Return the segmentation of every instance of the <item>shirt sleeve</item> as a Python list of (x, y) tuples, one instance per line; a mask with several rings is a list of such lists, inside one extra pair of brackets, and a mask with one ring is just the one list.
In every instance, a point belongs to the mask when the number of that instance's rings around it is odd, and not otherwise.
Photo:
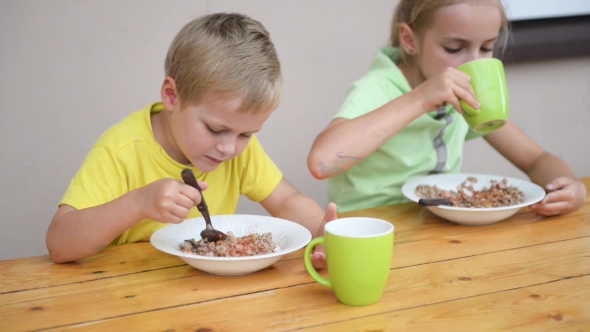
[(267, 198), (275, 189), (283, 178), (283, 174), (271, 159), (265, 152), (254, 134), (247, 147), (240, 157), (242, 157), (242, 176), (241, 180), (240, 193), (247, 196), (251, 200), (255, 202), (259, 202)]
[(82, 209), (97, 206), (113, 200), (124, 195), (129, 191), (126, 176), (122, 165), (116, 161), (116, 157), (106, 148), (102, 146), (94, 146), (85, 159), (77, 173), (72, 179), (69, 186), (60, 203), (69, 205), (77, 209)]
[(343, 103), (339, 111), (333, 118), (341, 118), (352, 119), (369, 113), (384, 105), (392, 100), (401, 96), (404, 93), (394, 85), (382, 77), (374, 75), (368, 75), (356, 82), (348, 89)]

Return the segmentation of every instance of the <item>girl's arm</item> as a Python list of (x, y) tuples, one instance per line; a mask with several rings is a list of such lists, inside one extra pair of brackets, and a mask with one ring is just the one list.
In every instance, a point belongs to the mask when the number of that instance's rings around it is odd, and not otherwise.
[(351, 120), (340, 118), (335, 119), (315, 139), (308, 157), (308, 167), (313, 176), (318, 179), (326, 179), (339, 174), (349, 169), (367, 157), (393, 136), (425, 112), (422, 104), (411, 92), (398, 98), (367, 114)]
[(571, 212), (581, 207), (586, 196), (586, 189), (583, 183), (579, 181), (574, 172), (562, 159), (546, 151), (542, 148), (513, 123), (509, 122), (500, 129), (485, 136), (486, 141), (513, 164), (528, 175), (531, 180), (543, 187), (549, 192), (541, 202), (530, 207), (532, 212), (543, 215), (553, 215)]
[(312, 146), (308, 159), (308, 167), (313, 176), (318, 179), (330, 178), (351, 168), (375, 151), (384, 143), (414, 120), (423, 114), (440, 108), (448, 104), (452, 105), (457, 111), (461, 112), (459, 100), (463, 99), (475, 109), (479, 109), (480, 106), (475, 97), (469, 81), (470, 76), (453, 68), (447, 68), (442, 73), (423, 82), (410, 92), (392, 100), (381, 107), (367, 114), (351, 120), (341, 119), (336, 119), (322, 132), (318, 136)]

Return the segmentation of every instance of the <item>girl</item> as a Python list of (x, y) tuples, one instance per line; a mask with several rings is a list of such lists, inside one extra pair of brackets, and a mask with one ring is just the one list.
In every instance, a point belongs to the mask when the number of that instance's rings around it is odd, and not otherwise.
[[(400, 188), (408, 179), (438, 173), (456, 173), (460, 171), (464, 141), (479, 136), (471, 131), (462, 116), (459, 100), (463, 100), (476, 109), (480, 107), (470, 84), (470, 77), (454, 68), (464, 63), (481, 58), (490, 58), (505, 45), (507, 30), (507, 18), (500, 0), (401, 0), (394, 14), (390, 45), (379, 50), (368, 74), (351, 86), (341, 108), (327, 128), (317, 136), (308, 157), (308, 167), (315, 178), (328, 180), (329, 201), (334, 201), (342, 212), (405, 202)], [(564, 161), (544, 150), (512, 123), (508, 122), (501, 128), (484, 136), (485, 140), (512, 163), (529, 176), (532, 181), (546, 188), (548, 193), (542, 201), (530, 207), (532, 213), (547, 216), (571, 212), (581, 207), (587, 190)]]

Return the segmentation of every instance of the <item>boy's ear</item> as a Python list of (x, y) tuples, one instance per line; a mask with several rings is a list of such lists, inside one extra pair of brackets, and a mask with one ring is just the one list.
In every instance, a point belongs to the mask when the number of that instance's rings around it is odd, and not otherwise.
[(163, 105), (165, 110), (169, 111), (173, 111), (179, 107), (179, 102), (178, 93), (176, 88), (176, 84), (173, 78), (167, 76), (164, 80), (161, 90), (161, 96)]
[(400, 46), (405, 53), (411, 55), (416, 55), (416, 38), (415, 34), (410, 26), (406, 23), (401, 23), (399, 26), (399, 34)]

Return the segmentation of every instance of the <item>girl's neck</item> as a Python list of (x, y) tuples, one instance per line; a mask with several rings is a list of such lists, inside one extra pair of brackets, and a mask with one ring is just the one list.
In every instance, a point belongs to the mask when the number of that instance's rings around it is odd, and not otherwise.
[(414, 65), (412, 66), (405, 61), (403, 61), (398, 64), (398, 67), (410, 85), (412, 89), (413, 89), (423, 82), (425, 79), (420, 70), (417, 69), (417, 66)]

